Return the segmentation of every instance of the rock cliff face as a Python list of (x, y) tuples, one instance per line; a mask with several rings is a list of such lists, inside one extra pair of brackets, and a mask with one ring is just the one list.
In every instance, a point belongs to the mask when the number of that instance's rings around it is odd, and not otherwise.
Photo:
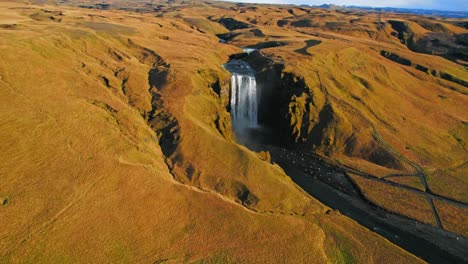
[[(256, 70), (256, 76), (260, 91), (259, 116), (261, 123), (271, 128), (273, 136), (272, 141), (279, 144), (309, 152), (322, 153), (327, 156), (341, 154), (369, 161), (378, 165), (392, 169), (403, 170), (405, 166), (374, 139), (370, 137), (361, 137), (356, 135), (355, 130), (359, 123), (352, 123), (344, 113), (340, 105), (331, 100), (319, 77), (319, 72), (315, 71), (317, 77), (312, 80), (317, 83), (309, 87), (303, 77), (298, 77), (293, 73), (284, 71), (284, 62), (266, 57), (258, 51), (245, 58)], [(360, 79), (364, 86), (370, 85), (366, 80)], [(367, 133), (371, 133), (370, 129)]]
[(439, 55), (453, 61), (458, 62), (466, 66), (468, 59), (468, 49), (466, 39), (466, 33), (460, 28), (456, 27), (451, 24), (446, 24), (422, 18), (416, 18), (409, 21), (404, 21), (390, 20), (389, 23), (396, 32), (395, 36), (399, 38), (402, 44), (406, 45), (410, 49), (416, 52)]
[[(420, 47), (421, 40), (435, 32), (443, 32), (452, 38), (463, 36), (465, 30), (448, 23), (420, 21), (413, 18), (407, 19), (381, 18), (389, 23), (378, 29), (389, 33), (381, 42), (372, 42), (363, 37), (357, 39), (354, 34), (343, 32), (339, 35), (323, 29), (312, 32), (311, 26), (300, 26), (296, 23), (288, 29), (305, 34), (304, 40), (285, 37), (278, 38), (283, 45), (265, 46), (253, 38), (248, 47), (256, 47), (260, 50), (244, 59), (256, 69), (261, 95), (259, 119), (273, 131), (273, 142), (295, 149), (320, 155), (379, 177), (391, 175), (423, 175), (429, 186), (415, 178), (408, 180), (392, 178), (396, 181), (465, 202), (467, 198), (458, 191), (458, 187), (441, 187), (443, 182), (459, 186), (463, 180), (459, 176), (466, 172), (466, 153), (464, 145), (465, 139), (459, 136), (466, 119), (460, 110), (467, 107), (452, 107), (447, 104), (449, 96), (456, 105), (466, 101), (466, 71), (462, 57), (435, 52), (431, 57), (413, 51), (424, 53), (438, 50), (435, 46)], [(247, 39), (234, 39), (234, 43), (248, 43)], [(450, 172), (442, 176), (438, 168), (443, 168)], [(449, 219), (444, 219), (449, 229), (453, 231)], [(365, 191), (369, 189), (359, 181), (358, 185)], [(394, 203), (405, 203), (405, 199), (399, 199)], [(441, 206), (437, 209), (442, 212), (448, 209)], [(459, 63), (453, 63), (440, 57), (444, 57)], [(465, 229), (458, 229), (458, 233), (466, 233)], [(458, 153), (448, 157), (445, 153)], [(459, 215), (458, 219), (463, 222), (464, 218)], [(307, 20), (305, 15), (299, 21)], [(294, 21), (300, 18), (288, 18)], [(269, 38), (268, 43), (275, 42)]]

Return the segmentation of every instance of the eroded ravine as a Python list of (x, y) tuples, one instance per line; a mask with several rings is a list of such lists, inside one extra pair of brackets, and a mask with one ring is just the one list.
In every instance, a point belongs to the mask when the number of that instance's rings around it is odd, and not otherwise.
[[(443, 230), (442, 224), (432, 199), (440, 200), (464, 208), (468, 208), (464, 203), (434, 194), (428, 188), (422, 169), (417, 165), (410, 163), (416, 170), (414, 174), (391, 174), (381, 178), (344, 165), (331, 163), (321, 157), (276, 147), (266, 143), (261, 137), (270, 135), (260, 123), (260, 127), (252, 128), (248, 131), (238, 135), (238, 142), (256, 151), (268, 151), (271, 155), (273, 161), (280, 165), (293, 180), (307, 192), (328, 206), (341, 212), (371, 230), (385, 237), (396, 244), (427, 261), (435, 263), (460, 263), (468, 261), (466, 238)], [(382, 184), (409, 191), (426, 197), (434, 216), (436, 227), (409, 218), (389, 211), (369, 201), (361, 192), (360, 188), (348, 177), (347, 172)], [(408, 177), (406, 176), (419, 177), (425, 189), (422, 190), (387, 180), (388, 177)], [(382, 140), (381, 144), (388, 147), (389, 151), (393, 153), (393, 149)], [(238, 88), (236, 82), (233, 81), (232, 86)], [(244, 61), (243, 67), (250, 67)], [(233, 118), (233, 128), (237, 127)], [(233, 97), (238, 91), (230, 93)], [(259, 113), (265, 110), (258, 108)], [(240, 64), (236, 60), (233, 64)], [(259, 91), (256, 96), (262, 95)], [(236, 71), (230, 71), (235, 75)]]

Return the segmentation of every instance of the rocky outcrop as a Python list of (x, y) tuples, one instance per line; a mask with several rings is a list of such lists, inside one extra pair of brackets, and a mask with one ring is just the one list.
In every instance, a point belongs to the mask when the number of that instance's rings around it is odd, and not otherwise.
[(279, 41), (269, 41), (265, 42), (261, 42), (253, 45), (246, 46), (249, 48), (259, 49), (263, 49), (277, 47), (283, 46), (287, 44), (287, 43)]
[(262, 31), (256, 28), (249, 28), (247, 29), (240, 29), (231, 31), (226, 33), (218, 34), (217, 35), (220, 39), (224, 39), (223, 40), (228, 42), (233, 40), (238, 37), (249, 38), (260, 38), (265, 36)]
[(230, 179), (226, 179), (218, 178), (215, 185), (215, 190), (219, 193), (227, 196), (234, 199), (235, 201), (244, 205), (248, 207), (252, 207), (258, 202), (258, 198), (253, 194), (250, 191), (245, 185), (238, 181)]
[[(396, 32), (396, 36), (400, 41), (403, 44), (413, 51), (428, 54), (438, 55), (461, 64), (466, 65), (468, 58), (468, 50), (466, 38), (466, 34), (457, 34), (453, 32), (445, 26), (439, 23), (435, 23), (425, 20), (418, 20), (415, 22), (409, 22), (393, 20), (388, 21)], [(413, 28), (422, 27), (423, 29), (429, 31), (421, 33), (421, 29), (412, 29)]]
[[(364, 130), (359, 134), (356, 130), (364, 128), (357, 122), (352, 123), (344, 112), (342, 102), (337, 102), (332, 98), (327, 99), (326, 90), (323, 86), (318, 71), (317, 78), (313, 78), (316, 83), (310, 83), (310, 77), (308, 82), (302, 77), (290, 72), (286, 72), (281, 59), (264, 56), (261, 52), (257, 51), (244, 58), (256, 71), (257, 85), (260, 91), (259, 114), (259, 122), (272, 130), (272, 141), (277, 144), (304, 151), (311, 152), (328, 156), (343, 155), (368, 161), (377, 165), (393, 169), (399, 169), (403, 168), (401, 160), (388, 150), (377, 140), (372, 137), (372, 131)], [(368, 89), (374, 89), (368, 81), (359, 77), (359, 81)], [(397, 56), (386, 54), (396, 60), (401, 60), (408, 64), (412, 64)]]
[(412, 62), (409, 60), (405, 58), (401, 57), (398, 55), (394, 53), (389, 52), (384, 50), (383, 49), (380, 53), (382, 56), (393, 61), (403, 65), (410, 66), (412, 65)]
[(274, 141), (279, 141), (286, 143), (290, 139), (289, 123), (285, 115), (288, 110), (289, 99), (291, 95), (290, 93), (282, 89), (282, 77), (284, 66), (281, 61), (266, 57), (260, 51), (255, 51), (245, 58), (244, 58), (256, 72), (257, 87), (258, 93), (258, 122), (272, 128)]
[(435, 69), (431, 69), (425, 66), (418, 64), (413, 63), (412, 61), (401, 56), (395, 53), (394, 53), (387, 51), (383, 50), (379, 53), (384, 57), (395, 62), (403, 65), (412, 67), (427, 74), (437, 77), (439, 77), (445, 80), (461, 85), (465, 87), (468, 87), (468, 81), (463, 80), (452, 75), (448, 73)]
[(217, 22), (221, 24), (229, 30), (231, 31), (239, 29), (245, 29), (250, 27), (252, 26), (244, 22), (237, 20), (233, 18), (228, 17), (224, 17), (217, 20)]
[(388, 22), (397, 33), (397, 36), (401, 43), (402, 43), (407, 46), (409, 47), (407, 48), (413, 49), (415, 40), (414, 39), (414, 34), (407, 23), (403, 21), (393, 20), (389, 20)]
[(468, 81), (463, 80), (456, 77), (448, 73), (444, 72), (440, 72), (440, 77), (443, 79), (456, 83), (465, 87), (468, 87)]
[[(146, 105), (145, 99), (140, 99), (142, 84), (143, 83), (131, 80), (137, 78), (145, 78), (142, 76), (136, 76), (131, 72), (123, 68), (116, 72), (116, 76), (122, 79), (122, 90), (129, 100), (129, 104), (138, 109), (148, 124), (156, 133), (162, 152), (166, 158), (166, 162), (169, 166), (169, 169), (173, 169), (172, 164), (172, 156), (178, 145), (180, 138), (179, 132), (180, 128), (177, 119), (165, 108), (163, 98), (160, 92), (165, 88), (170, 69), (170, 65), (163, 60), (156, 52), (147, 48), (138, 45), (129, 39), (128, 45), (134, 56), (138, 59), (140, 63), (150, 68), (146, 78), (148, 90), (146, 92), (150, 99), (149, 105)], [(117, 60), (127, 55), (118, 53), (114, 51), (112, 53)]]

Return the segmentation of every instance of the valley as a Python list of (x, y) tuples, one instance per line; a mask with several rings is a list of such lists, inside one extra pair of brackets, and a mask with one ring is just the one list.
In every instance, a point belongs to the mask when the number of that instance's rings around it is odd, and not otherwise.
[(468, 142), (468, 73), (465, 19), (356, 10), (209, 1), (158, 0), (152, 1), (118, 0), (0, 1), (0, 263), (270, 263), (274, 260), (286, 263), (467, 263)]

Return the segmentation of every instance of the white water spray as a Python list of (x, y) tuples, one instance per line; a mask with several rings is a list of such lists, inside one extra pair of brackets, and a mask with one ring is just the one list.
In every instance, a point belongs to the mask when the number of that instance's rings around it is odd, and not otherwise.
[(243, 75), (239, 74), (233, 74), (231, 78), (231, 114), (233, 122), (240, 125), (242, 127), (257, 127), (257, 100), (256, 81), (254, 76)]
[(231, 116), (234, 128), (240, 129), (258, 127), (257, 114), (257, 89), (254, 71), (246, 62), (238, 60), (232, 60), (224, 66), (232, 73), (231, 82), (231, 99), (230, 103), (231, 107)]

